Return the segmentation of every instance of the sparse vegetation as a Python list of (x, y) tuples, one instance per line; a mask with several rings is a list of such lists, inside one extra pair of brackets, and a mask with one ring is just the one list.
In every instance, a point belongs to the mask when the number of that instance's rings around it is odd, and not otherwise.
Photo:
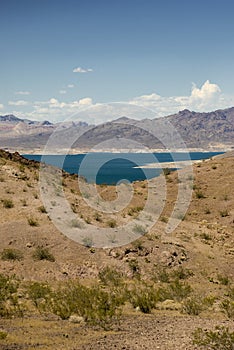
[(38, 246), (35, 250), (33, 254), (34, 261), (35, 260), (46, 260), (52, 262), (56, 261), (55, 260), (55, 259), (52, 253), (50, 252), (48, 248), (43, 248), (45, 247)]
[(3, 250), (1, 254), (1, 259), (4, 260), (22, 260), (23, 258), (23, 254), (20, 250), (12, 248), (7, 248), (3, 249)]
[(145, 227), (141, 225), (137, 224), (136, 224), (133, 229), (133, 232), (137, 234), (143, 235), (147, 233), (147, 231)]
[(2, 199), (1, 201), (3, 205), (3, 207), (9, 209), (14, 207), (14, 204), (12, 200), (10, 199)]
[(88, 236), (86, 238), (85, 236), (82, 240), (83, 243), (85, 247), (89, 248), (93, 246), (93, 238)]
[(198, 190), (195, 192), (196, 198), (201, 199), (205, 198), (205, 197), (204, 193), (200, 190)]
[(200, 314), (204, 307), (204, 306), (201, 299), (198, 297), (194, 296), (188, 298), (183, 301), (182, 311), (187, 314), (196, 316)]
[(31, 226), (35, 227), (39, 226), (38, 220), (32, 217), (28, 218), (28, 224)]
[(44, 206), (40, 206), (39, 208), (38, 206), (38, 210), (42, 213), (47, 213), (47, 211), (45, 207)]
[(116, 220), (112, 219), (108, 221), (107, 220), (107, 225), (111, 228), (115, 228), (117, 224)]
[(230, 332), (228, 328), (226, 327), (217, 326), (214, 330), (204, 330), (200, 328), (196, 329), (194, 333), (193, 334), (193, 344), (202, 347), (206, 349), (221, 350), (233, 350), (234, 338), (234, 332)]
[(229, 216), (229, 213), (227, 209), (222, 210), (220, 211), (220, 215), (221, 217), (225, 217)]

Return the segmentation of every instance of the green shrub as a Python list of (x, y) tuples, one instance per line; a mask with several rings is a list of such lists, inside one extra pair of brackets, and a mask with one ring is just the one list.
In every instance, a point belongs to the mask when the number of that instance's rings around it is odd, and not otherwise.
[(205, 195), (200, 191), (202, 190), (198, 190), (194, 193), (196, 194), (196, 198), (201, 199), (205, 198)]
[(39, 246), (35, 249), (35, 253), (34, 251), (33, 256), (34, 260), (46, 260), (52, 262), (56, 261), (55, 260), (55, 259), (52, 253), (50, 253), (48, 248), (44, 248), (40, 246)]
[(1, 259), (4, 260), (21, 260), (23, 259), (23, 255), (21, 251), (17, 249), (11, 248), (6, 248), (2, 251), (1, 255)]
[(154, 307), (155, 309), (157, 299), (156, 296), (155, 292), (152, 286), (145, 284), (142, 283), (141, 285), (136, 285), (135, 284), (134, 289), (129, 292), (129, 300), (131, 304), (132, 304), (134, 308), (139, 308), (141, 312), (145, 313), (149, 313), (151, 312)]
[(217, 278), (220, 283), (220, 284), (224, 285), (228, 285), (229, 283), (229, 277), (227, 276), (222, 275), (218, 274)]
[(193, 276), (193, 272), (191, 270), (184, 268), (181, 266), (179, 266), (179, 268), (177, 270), (173, 271), (173, 277), (177, 278), (175, 279), (183, 280), (188, 278), (192, 276)]
[(134, 277), (140, 278), (140, 269), (138, 261), (135, 259), (131, 259), (128, 263), (133, 276)]
[(119, 315), (120, 311), (119, 307), (123, 304), (124, 300), (122, 297), (114, 293), (103, 290), (100, 286), (86, 287), (77, 282), (73, 281), (61, 286), (52, 294), (52, 298), (50, 300), (50, 307), (53, 313), (59, 316), (63, 319), (68, 319), (73, 313), (83, 317), (85, 321), (91, 324), (99, 325), (104, 328), (108, 328), (111, 321)]
[(51, 290), (50, 286), (47, 283), (33, 282), (28, 286), (27, 290), (29, 297), (32, 301), (35, 307), (39, 309), (39, 311), (42, 310), (46, 310), (46, 305), (48, 302), (51, 295)]
[(182, 311), (187, 314), (196, 316), (200, 314), (204, 307), (203, 303), (201, 302), (203, 301), (198, 298), (193, 296), (188, 298), (183, 301)]
[(227, 299), (226, 299), (221, 303), (221, 307), (222, 311), (226, 314), (228, 318), (234, 318), (234, 301)]
[(18, 293), (19, 281), (14, 277), (16, 276), (5, 276), (1, 274), (0, 275), (0, 317), (10, 317), (14, 315), (21, 316), (22, 316), (23, 312), (22, 308), (19, 303), (18, 298), (17, 291)]
[(153, 272), (153, 281), (158, 282), (169, 283), (170, 279), (170, 275), (169, 274), (166, 270), (165, 268), (160, 267), (159, 266), (154, 274)]
[(164, 216), (163, 215), (160, 219), (162, 222), (167, 223), (168, 221), (168, 217)]
[(145, 227), (141, 225), (137, 224), (136, 224), (133, 229), (133, 232), (137, 234), (143, 235), (147, 233), (147, 231)]
[(181, 281), (177, 279), (169, 283), (168, 286), (159, 288), (157, 292), (157, 295), (158, 301), (163, 301), (167, 299), (171, 299), (179, 302), (186, 298), (191, 294), (192, 290), (191, 286), (187, 283), (185, 282), (181, 282)]
[(234, 332), (230, 332), (228, 328), (224, 327), (221, 327), (217, 326), (214, 331), (212, 330), (204, 330), (200, 328), (196, 329), (194, 333), (193, 334), (193, 344), (196, 345), (203, 347), (207, 349), (220, 350), (233, 350), (234, 338)]
[(123, 274), (117, 271), (115, 268), (107, 266), (99, 272), (99, 278), (104, 285), (111, 285), (116, 286), (116, 287), (121, 285), (123, 281)]
[(38, 210), (42, 213), (47, 213), (47, 211), (45, 207), (44, 206), (40, 206), (39, 208), (38, 206)]
[(0, 330), (0, 340), (2, 340), (6, 338), (8, 334), (8, 333), (2, 330)]
[(32, 218), (28, 218), (28, 224), (31, 226), (35, 227), (39, 226), (39, 224), (37, 220), (31, 217)]
[(9, 209), (14, 207), (13, 201), (10, 199), (3, 199), (1, 200), (3, 204), (3, 207)]
[(206, 240), (204, 241), (208, 241), (212, 240), (211, 234), (210, 236), (208, 233), (203, 232), (203, 233), (200, 234), (201, 239)]
[(115, 228), (117, 224), (116, 220), (112, 219), (108, 221), (107, 220), (107, 225), (112, 228)]
[(229, 213), (227, 209), (222, 210), (220, 211), (220, 215), (221, 217), (225, 217), (229, 216)]

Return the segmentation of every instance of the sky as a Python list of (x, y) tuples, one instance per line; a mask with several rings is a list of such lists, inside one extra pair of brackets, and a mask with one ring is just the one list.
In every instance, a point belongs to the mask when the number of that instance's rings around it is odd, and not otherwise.
[[(62, 121), (75, 114), (79, 117), (79, 112), (91, 108), (98, 110), (86, 121), (97, 123), (112, 119), (113, 115), (105, 115), (100, 112), (100, 105), (112, 102), (122, 102), (139, 108), (142, 112), (138, 114), (137, 119), (147, 117), (147, 110), (153, 111), (155, 118), (175, 113), (186, 108), (195, 111), (207, 111), (234, 106), (234, 23), (233, 19), (234, 7), (234, 0), (198, 0), (194, 1), (174, 0), (57, 0), (0, 0), (0, 115), (13, 114), (21, 118), (39, 120)], [(126, 106), (125, 113), (129, 114)]]

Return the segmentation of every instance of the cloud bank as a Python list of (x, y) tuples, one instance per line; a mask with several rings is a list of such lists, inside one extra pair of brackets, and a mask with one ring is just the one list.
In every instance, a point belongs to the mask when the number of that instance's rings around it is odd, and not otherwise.
[(19, 107), (19, 109), (11, 112), (18, 116), (35, 120), (49, 120), (53, 122), (62, 121), (73, 116), (79, 120), (83, 120), (93, 124), (97, 124), (125, 116), (137, 119), (152, 118), (156, 118), (176, 113), (183, 109), (187, 109), (198, 112), (206, 112), (218, 109), (226, 108), (234, 106), (234, 96), (227, 96), (223, 94), (219, 86), (207, 80), (200, 88), (193, 84), (190, 93), (186, 96), (171, 96), (167, 97), (154, 93), (142, 95), (134, 98), (128, 101), (119, 101), (125, 105), (119, 110), (119, 114), (112, 108), (107, 108), (108, 104), (93, 103), (92, 98), (88, 97), (68, 102), (61, 101), (53, 97), (45, 101), (37, 101), (30, 104), (31, 111), (23, 111), (23, 106), (27, 106), (28, 102), (23, 100), (15, 101), (10, 101), (7, 103), (11, 106)]

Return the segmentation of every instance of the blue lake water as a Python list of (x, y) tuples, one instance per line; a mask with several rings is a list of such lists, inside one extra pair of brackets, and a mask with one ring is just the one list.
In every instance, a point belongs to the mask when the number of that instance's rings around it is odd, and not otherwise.
[(87, 181), (99, 184), (116, 184), (121, 181), (126, 180), (130, 182), (148, 179), (158, 176), (162, 171), (161, 169), (153, 168), (143, 168), (145, 169), (136, 168), (136, 166), (143, 166), (148, 164), (178, 161), (197, 160), (207, 159), (223, 152), (199, 152), (183, 153), (178, 153), (93, 153), (63, 156), (61, 155), (22, 155), (26, 158), (33, 160), (42, 161), (48, 164), (61, 168), (70, 173), (78, 174), (85, 177)]

